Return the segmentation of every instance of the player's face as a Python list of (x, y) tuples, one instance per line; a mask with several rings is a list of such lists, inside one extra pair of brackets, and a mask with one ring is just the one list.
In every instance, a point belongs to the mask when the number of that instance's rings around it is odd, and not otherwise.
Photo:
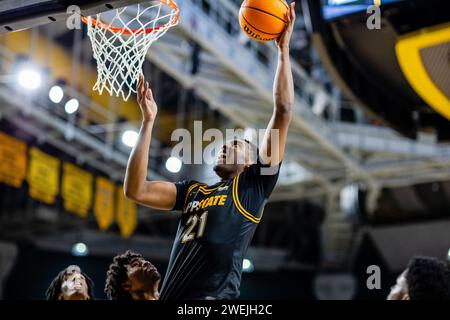
[(406, 277), (407, 271), (406, 269), (403, 273), (398, 276), (397, 280), (395, 285), (391, 287), (391, 290), (387, 298), (387, 300), (409, 300), (408, 290), (407, 286)]
[(226, 178), (237, 174), (241, 172), (248, 166), (252, 163), (251, 154), (251, 148), (246, 141), (240, 140), (233, 140), (223, 145), (221, 149), (218, 153), (215, 163), (214, 170), (218, 176), (222, 178)]
[(64, 280), (61, 286), (61, 291), (60, 300), (85, 300), (89, 299), (88, 286), (85, 277), (81, 273), (80, 269), (76, 267), (71, 268), (69, 267), (64, 277)]
[(133, 259), (129, 265), (127, 265), (127, 274), (128, 278), (124, 285), (124, 289), (129, 292), (133, 300), (156, 300), (159, 298), (158, 287), (160, 279), (161, 278), (155, 266), (148, 261), (141, 258), (137, 258)]

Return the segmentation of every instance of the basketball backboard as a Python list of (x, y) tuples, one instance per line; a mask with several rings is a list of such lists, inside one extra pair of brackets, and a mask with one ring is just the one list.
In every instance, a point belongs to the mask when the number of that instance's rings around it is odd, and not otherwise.
[(143, 1), (135, 0), (111, 0), (107, 1), (93, 0), (24, 0), (20, 1), (14, 0), (4, 0), (0, 2), (0, 33), (11, 32), (57, 21), (62, 21), (74, 12), (68, 12), (68, 8), (74, 5), (79, 7), (82, 15), (87, 16), (97, 13), (113, 9), (122, 7)]

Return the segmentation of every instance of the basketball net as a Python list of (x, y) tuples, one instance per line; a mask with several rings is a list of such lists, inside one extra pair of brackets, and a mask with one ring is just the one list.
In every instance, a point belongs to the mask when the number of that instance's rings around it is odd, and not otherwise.
[(112, 96), (122, 96), (123, 100), (127, 101), (132, 93), (136, 93), (135, 83), (142, 71), (142, 67), (146, 54), (152, 43), (165, 34), (167, 30), (178, 23), (179, 11), (175, 3), (171, 0), (162, 0), (116, 9), (99, 14), (82, 19), (88, 25), (88, 35), (92, 44), (93, 56), (97, 63), (98, 77), (93, 89), (101, 94), (105, 90)]

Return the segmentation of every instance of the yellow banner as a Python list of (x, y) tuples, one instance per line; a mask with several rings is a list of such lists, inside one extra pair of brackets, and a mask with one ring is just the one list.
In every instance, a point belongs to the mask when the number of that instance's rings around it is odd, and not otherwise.
[(29, 184), (29, 193), (31, 197), (47, 204), (54, 204), (59, 191), (59, 169), (60, 163), (58, 159), (47, 154), (34, 147), (32, 147), (30, 151), (30, 162), (27, 179)]
[(118, 186), (117, 191), (117, 207), (116, 205), (117, 215), (116, 220), (120, 230), (122, 237), (127, 238), (131, 236), (135, 230), (137, 225), (137, 208), (135, 203), (130, 201), (125, 198), (123, 190), (123, 186)]
[(64, 201), (64, 206), (65, 210), (72, 212), (83, 218), (87, 217), (88, 211), (91, 206), (93, 194), (92, 186), (93, 180), (93, 176), (89, 172), (85, 171), (70, 163), (64, 162), (63, 166), (62, 189), (61, 195)]
[(26, 176), (27, 157), (26, 153), (27, 147), (25, 143), (4, 133), (0, 132), (0, 183), (4, 183), (16, 188), (20, 188)]
[(104, 231), (108, 229), (112, 223), (114, 219), (114, 198), (115, 186), (113, 182), (105, 178), (101, 177), (96, 177), (96, 190), (94, 208), (94, 214), (96, 218), (100, 230)]

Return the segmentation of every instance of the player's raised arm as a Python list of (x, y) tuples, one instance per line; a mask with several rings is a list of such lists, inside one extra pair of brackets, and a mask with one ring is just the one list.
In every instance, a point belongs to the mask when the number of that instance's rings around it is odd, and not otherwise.
[(156, 209), (167, 210), (172, 210), (175, 204), (177, 191), (174, 183), (159, 181), (147, 181), (147, 175), (149, 151), (153, 126), (157, 113), (157, 105), (153, 98), (152, 91), (142, 75), (139, 78), (137, 93), (138, 101), (143, 117), (142, 122), (137, 143), (133, 148), (128, 162), (124, 185), (124, 192), (127, 198), (139, 203)]
[[(286, 27), (282, 35), (276, 41), (278, 48), (278, 65), (274, 85), (274, 110), (266, 131), (264, 139), (261, 145), (260, 156), (263, 162), (272, 166), (280, 163), (284, 159), (285, 146), (287, 138), (288, 128), (292, 118), (293, 107), (294, 103), (294, 90), (293, 79), (290, 60), (289, 49), (289, 44), (293, 30), (295, 19), (295, 3), (292, 3), (286, 17), (287, 22)], [(271, 129), (277, 130), (278, 134), (278, 139), (274, 139), (277, 135), (271, 135)]]

